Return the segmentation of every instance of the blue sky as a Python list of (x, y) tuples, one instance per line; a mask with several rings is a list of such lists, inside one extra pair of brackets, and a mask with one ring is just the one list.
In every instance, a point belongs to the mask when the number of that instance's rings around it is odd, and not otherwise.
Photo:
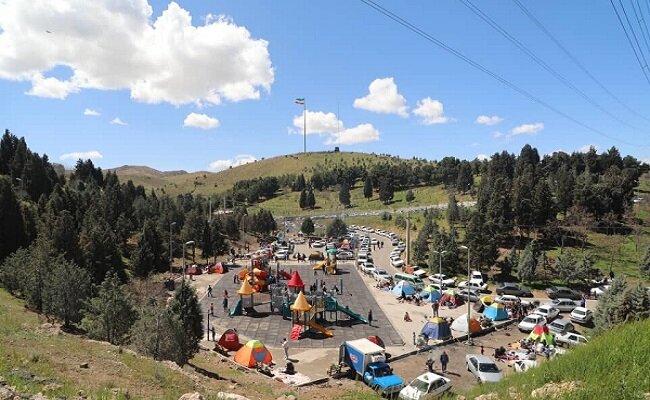
[[(225, 1), (82, 0), (36, 1), (0, 0), (0, 122), (18, 136), (25, 136), (31, 149), (71, 166), (78, 155), (88, 156), (105, 169), (126, 164), (146, 165), (163, 170), (216, 170), (255, 159), (302, 151), (302, 107), (293, 102), (298, 97), (306, 98), (308, 111), (308, 150), (332, 150), (341, 131), (341, 149), (438, 159), (448, 155), (469, 159), (504, 150), (516, 152), (528, 142), (543, 154), (557, 150), (571, 152), (594, 144), (601, 152), (614, 144), (623, 153), (650, 161), (650, 84), (646, 81), (609, 1), (522, 1), (526, 7), (605, 87), (644, 118), (627, 111), (587, 76), (525, 16), (512, 0), (472, 2), (481, 10), (578, 89), (624, 124), (603, 113), (557, 80), (465, 7), (461, 1), (376, 1), (413, 24), (569, 116), (604, 133), (596, 134), (529, 100), (430, 43), (359, 1)], [(633, 19), (641, 46), (644, 33)], [(624, 1), (629, 16), (633, 18), (632, 2)], [(650, 19), (648, 7), (641, 10)]]

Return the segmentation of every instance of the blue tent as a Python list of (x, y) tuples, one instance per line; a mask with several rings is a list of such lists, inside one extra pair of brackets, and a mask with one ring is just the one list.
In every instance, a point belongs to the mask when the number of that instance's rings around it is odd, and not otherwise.
[(442, 297), (442, 293), (440, 291), (436, 290), (430, 290), (424, 289), (420, 294), (427, 300), (425, 301), (432, 302), (438, 300)]
[(421, 331), (421, 335), (426, 335), (429, 339), (436, 340), (444, 340), (452, 337), (451, 331), (449, 326), (446, 320), (442, 318), (438, 317), (433, 317), (424, 326)]
[(483, 311), (483, 315), (487, 318), (492, 319), (490, 320), (496, 321), (508, 319), (508, 314), (503, 305), (498, 303), (493, 303)]
[(405, 281), (399, 281), (395, 286), (392, 291), (394, 295), (398, 296), (398, 297), (403, 295), (408, 296), (413, 295), (416, 293), (416, 289), (409, 283)]

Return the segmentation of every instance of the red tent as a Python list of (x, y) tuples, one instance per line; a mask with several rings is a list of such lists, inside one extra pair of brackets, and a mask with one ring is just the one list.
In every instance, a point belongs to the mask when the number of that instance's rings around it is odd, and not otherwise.
[(288, 283), (287, 284), (288, 287), (295, 288), (304, 288), (304, 283), (301, 278), (298, 272), (294, 271), (292, 276)]
[(219, 345), (228, 350), (233, 351), (238, 350), (241, 346), (237, 332), (233, 329), (227, 329), (221, 336), (218, 342)]
[(371, 336), (367, 338), (369, 339), (368, 340), (378, 345), (383, 348), (385, 348), (385, 345), (382, 339), (378, 336)]

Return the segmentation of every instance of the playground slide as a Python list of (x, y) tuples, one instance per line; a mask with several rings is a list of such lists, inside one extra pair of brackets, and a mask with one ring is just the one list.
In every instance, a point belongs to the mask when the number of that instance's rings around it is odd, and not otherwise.
[(360, 321), (366, 324), (368, 324), (368, 320), (363, 316), (359, 314), (355, 313), (344, 307), (343, 307), (337, 303), (336, 305), (336, 309), (341, 312), (347, 315), (353, 319), (359, 320)]
[(232, 317), (237, 316), (241, 316), (242, 314), (242, 303), (241, 299), (239, 300), (238, 300), (234, 308), (230, 311), (229, 316)]
[(327, 260), (326, 260), (322, 262), (313, 267), (313, 270), (318, 270), (322, 269), (326, 266), (327, 262)]
[(308, 325), (313, 328), (320, 332), (329, 337), (333, 337), (334, 336), (333, 332), (325, 328), (319, 324), (317, 323), (316, 323), (313, 319), (308, 321)]
[(289, 338), (292, 340), (299, 340), (302, 329), (302, 325), (300, 324), (294, 324), (290, 333)]

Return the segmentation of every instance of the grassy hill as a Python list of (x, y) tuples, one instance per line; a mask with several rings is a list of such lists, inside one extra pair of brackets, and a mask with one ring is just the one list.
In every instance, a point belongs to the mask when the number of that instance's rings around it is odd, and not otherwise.
[(161, 172), (148, 167), (136, 166), (125, 166), (113, 169), (123, 182), (130, 179), (137, 185), (141, 183), (145, 188), (163, 190), (167, 193), (174, 195), (181, 193), (210, 194), (223, 192), (231, 188), (236, 181), (269, 176), (280, 176), (286, 174), (298, 174), (303, 173), (308, 178), (317, 165), (325, 166), (346, 163), (350, 165), (360, 164), (368, 166), (380, 162), (399, 160), (399, 158), (388, 156), (363, 153), (347, 152), (311, 152), (306, 154), (300, 153), (258, 160), (254, 162), (215, 173), (203, 171), (188, 173), (184, 171), (166, 172)]
[[(623, 325), (594, 339), (588, 345), (572, 349), (568, 354), (544, 363), (537, 368), (522, 374), (512, 374), (498, 384), (483, 385), (468, 393), (469, 399), (484, 394), (495, 393), (493, 398), (522, 400), (546, 398), (579, 399), (650, 399), (650, 333), (650, 320)], [(556, 397), (534, 396), (533, 391), (545, 385), (552, 390), (554, 386), (561, 394)], [(573, 391), (565, 390), (572, 383), (576, 385)]]

